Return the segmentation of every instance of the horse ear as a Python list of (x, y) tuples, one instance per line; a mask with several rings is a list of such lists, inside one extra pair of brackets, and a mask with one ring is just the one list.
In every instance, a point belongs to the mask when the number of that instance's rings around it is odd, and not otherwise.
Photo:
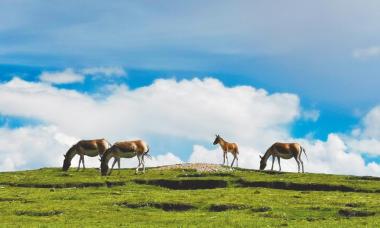
[(263, 157), (260, 155), (259, 156), (262, 160)]
[(63, 155), (66, 159), (66, 155), (64, 154)]

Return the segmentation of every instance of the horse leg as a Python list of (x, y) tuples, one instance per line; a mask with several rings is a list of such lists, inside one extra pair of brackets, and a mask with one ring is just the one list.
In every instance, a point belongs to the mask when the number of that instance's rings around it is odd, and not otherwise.
[(236, 154), (236, 167), (238, 167), (238, 156)]
[(144, 156), (143, 154), (142, 159), (143, 173), (145, 173), (145, 163)]
[(227, 166), (229, 162), (228, 161), (228, 151), (226, 151), (225, 153), (227, 164), (226, 162)]
[(280, 158), (281, 157), (277, 157), (278, 162), (279, 166), (279, 172), (281, 172)]
[(120, 158), (117, 159), (118, 166), (118, 170), (120, 173)]
[(234, 157), (234, 159), (232, 161), (231, 166), (231, 170), (235, 161), (236, 157)]
[(116, 162), (117, 162), (117, 158), (115, 157), (110, 170), (109, 172), (109, 176), (110, 175), (113, 169)]
[(295, 156), (296, 163), (297, 161), (298, 169), (298, 173), (300, 173), (300, 163), (296, 157)]
[(137, 174), (139, 170), (140, 165), (141, 165), (140, 157), (138, 154), (137, 156), (139, 163), (137, 167), (136, 168), (135, 174), (136, 173)]
[(272, 156), (272, 164), (271, 171), (273, 171), (273, 168), (275, 160), (276, 157), (273, 155)]
[(304, 173), (304, 167), (303, 162), (300, 156), (299, 160), (301, 164), (302, 168), (302, 173)]
[(85, 164), (84, 160), (84, 156), (83, 154), (82, 160), (83, 170), (85, 170)]
[(223, 150), (223, 164), (222, 165), (226, 164), (225, 163), (225, 160), (226, 154)]
[(80, 155), (78, 166), (77, 171), (79, 171), (81, 162), (82, 160), (82, 156)]

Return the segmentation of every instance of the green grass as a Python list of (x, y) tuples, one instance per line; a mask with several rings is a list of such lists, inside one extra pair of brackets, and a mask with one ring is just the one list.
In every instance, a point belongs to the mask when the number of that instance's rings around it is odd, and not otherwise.
[[(38, 170), (0, 173), (0, 225), (4, 227), (21, 226), (34, 227), (57, 227), (61, 226), (86, 227), (100, 226), (105, 227), (124, 226), (145, 227), (223, 227), (227, 226), (242, 227), (366, 227), (380, 227), (380, 180), (376, 179), (337, 175), (257, 172), (258, 171), (238, 169), (232, 172), (216, 173), (198, 173), (193, 170), (163, 170), (148, 169), (145, 174), (135, 175), (133, 169), (125, 169), (120, 172), (116, 171), (110, 177), (102, 177), (97, 169), (89, 169), (77, 172), (72, 169), (66, 174), (55, 168), (47, 168)], [(317, 186), (337, 186), (350, 191), (309, 191)], [(265, 183), (267, 187), (246, 187), (252, 184)], [(278, 183), (282, 183), (288, 189), (278, 189)], [(198, 185), (205, 188), (217, 187), (210, 189), (197, 189)], [(170, 188), (161, 187), (170, 182)], [(226, 184), (213, 186), (213, 182)], [(183, 190), (175, 190), (179, 185)], [(303, 189), (291, 190), (299, 187)]]

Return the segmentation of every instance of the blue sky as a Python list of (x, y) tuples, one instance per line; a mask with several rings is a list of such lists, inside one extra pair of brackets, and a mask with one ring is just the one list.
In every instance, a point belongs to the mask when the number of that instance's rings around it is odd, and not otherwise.
[[(107, 99), (109, 91), (103, 89), (104, 85), (124, 85), (133, 90), (153, 85), (156, 79), (192, 80), (196, 78), (215, 78), (228, 88), (247, 86), (264, 89), (269, 94), (293, 94), (300, 98), (300, 112), (315, 111), (319, 114), (314, 120), (300, 116), (289, 122), (286, 127), (290, 137), (328, 142), (330, 133), (348, 136), (356, 128), (366, 132), (363, 122), (379, 103), (378, 89), (380, 85), (380, 32), (377, 27), (380, 16), (380, 3), (376, 1), (359, 2), (355, 1), (320, 1), (311, 3), (303, 1), (188, 1), (184, 2), (164, 1), (79, 1), (17, 1), (0, 0), (0, 82), (4, 85), (16, 76), (29, 83), (40, 83), (42, 73), (64, 72), (67, 68), (84, 76), (83, 69), (115, 67), (125, 70), (125, 75), (121, 77), (96, 73), (95, 77), (85, 76), (83, 82), (49, 84), (51, 87), (73, 91), (98, 99)], [(155, 141), (172, 140), (170, 151), (183, 151), (178, 156), (185, 161), (195, 144), (205, 145), (204, 141), (174, 135), (152, 134), (155, 147), (162, 148), (158, 153), (165, 153), (165, 146)], [(12, 129), (28, 126), (36, 126), (53, 124), (46, 119), (30, 115), (26, 109), (24, 113), (0, 112), (0, 125)], [(367, 163), (379, 161), (378, 157), (363, 155), (361, 156)], [(377, 140), (377, 135), (357, 137)]]

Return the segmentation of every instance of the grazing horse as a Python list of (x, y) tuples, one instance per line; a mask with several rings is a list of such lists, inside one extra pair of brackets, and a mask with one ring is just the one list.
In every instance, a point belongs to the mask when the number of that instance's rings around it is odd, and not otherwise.
[[(62, 170), (67, 171), (71, 165), (71, 160), (77, 153), (80, 157), (77, 172), (80, 168), (81, 161), (83, 165), (83, 169), (85, 169), (84, 159), (84, 155), (92, 157), (98, 156), (99, 154), (100, 158), (104, 153), (111, 145), (109, 142), (104, 139), (97, 139), (93, 140), (82, 140), (72, 146), (67, 152), (64, 156), (65, 158), (63, 164)], [(119, 162), (119, 167), (120, 165), (120, 160)]]
[(226, 159), (227, 161), (227, 166), (228, 164), (228, 158), (227, 153), (230, 152), (234, 157), (234, 158), (231, 164), (231, 169), (236, 159), (236, 166), (238, 166), (238, 153), (239, 155), (238, 147), (236, 143), (230, 143), (226, 141), (221, 137), (218, 135), (216, 135), (216, 137), (213, 143), (213, 145), (219, 144), (223, 151), (223, 164), (224, 166)]
[[(102, 157), (101, 160), (101, 173), (103, 176), (108, 175), (110, 175), (117, 159), (124, 158), (132, 158), (136, 156), (137, 156), (139, 163), (136, 169), (136, 173), (138, 173), (140, 167), (142, 164), (143, 172), (144, 174), (145, 170), (145, 164), (144, 157), (146, 156), (150, 157), (150, 155), (148, 155), (149, 150), (149, 146), (143, 141), (141, 140), (137, 140), (135, 141), (127, 141), (117, 142), (108, 149), (106, 151)], [(108, 168), (109, 170), (108, 164), (109, 160), (113, 157), (115, 157), (115, 161), (114, 161), (110, 171), (108, 174)]]
[(307, 156), (305, 150), (300, 144), (296, 143), (282, 143), (276, 142), (268, 149), (264, 155), (265, 156), (260, 156), (261, 160), (260, 163), (260, 170), (264, 170), (266, 166), (267, 161), (270, 156), (272, 156), (272, 166), (271, 170), (273, 170), (273, 166), (276, 158), (278, 159), (279, 169), (279, 171), (281, 171), (280, 158), (286, 159), (290, 159), (294, 157), (297, 163), (298, 167), (298, 172), (300, 172), (300, 162), (302, 166), (302, 173), (304, 173), (304, 166), (301, 157), (303, 151), (307, 159)]

